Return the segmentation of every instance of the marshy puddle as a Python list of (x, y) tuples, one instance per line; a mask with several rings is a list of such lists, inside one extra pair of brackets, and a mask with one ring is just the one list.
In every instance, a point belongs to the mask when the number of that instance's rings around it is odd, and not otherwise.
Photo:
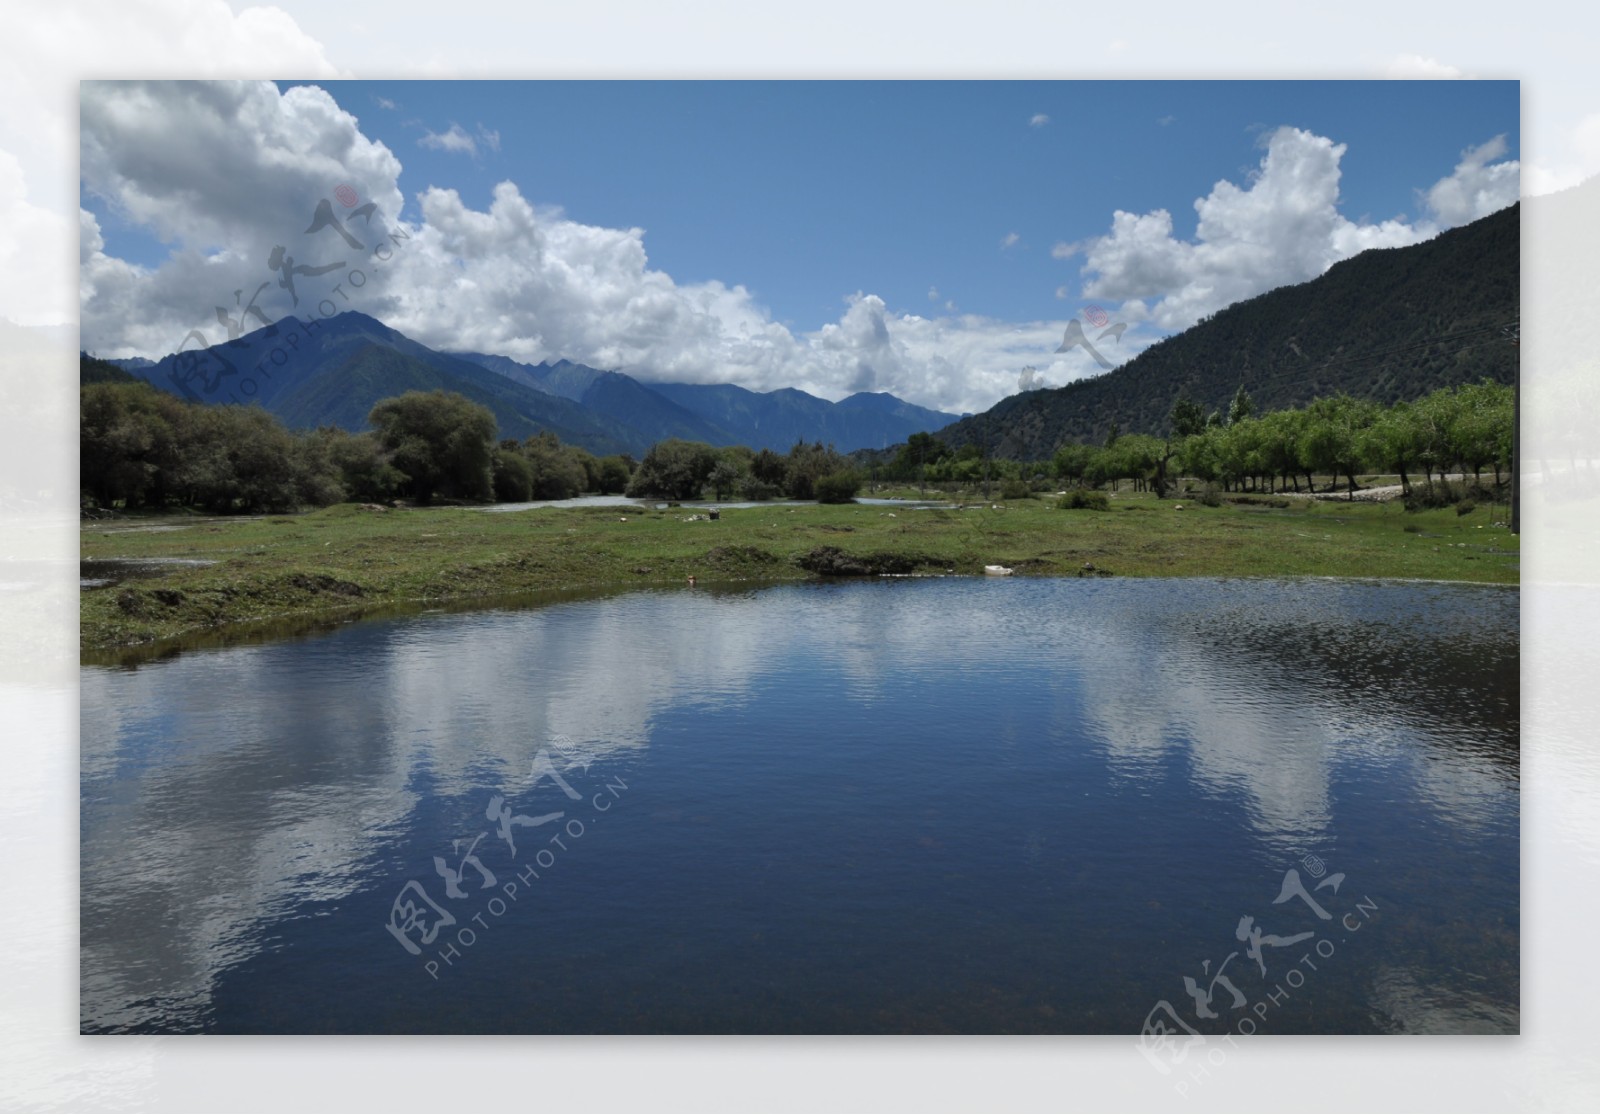
[(105, 587), (133, 579), (147, 579), (161, 577), (174, 568), (204, 566), (216, 564), (216, 560), (173, 558), (117, 558), (113, 559), (80, 559), (80, 589)]

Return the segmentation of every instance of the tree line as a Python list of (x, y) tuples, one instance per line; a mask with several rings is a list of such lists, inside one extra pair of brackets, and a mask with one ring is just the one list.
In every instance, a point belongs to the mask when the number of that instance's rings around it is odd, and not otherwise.
[[(455, 393), (414, 391), (378, 402), (367, 415), (371, 430), (357, 434), (332, 426), (293, 432), (260, 406), (194, 404), (139, 382), (101, 381), (81, 387), (80, 459), (82, 496), (96, 507), (135, 509), (187, 507), (216, 512), (277, 513), (339, 502), (560, 500), (590, 492), (672, 500), (712, 499), (851, 501), (864, 484), (862, 470), (828, 444), (799, 442), (786, 454), (671, 439), (656, 443), (639, 462), (626, 455), (599, 457), (546, 431), (523, 439), (496, 439), (497, 423), (490, 410)], [(873, 479), (942, 484), (999, 483), (1006, 493), (1051, 479), (1087, 489), (1128, 482), (1163, 496), (1175, 477), (1187, 476), (1231, 490), (1311, 487), (1318, 475), (1356, 487), (1356, 473), (1396, 473), (1408, 491), (1414, 477), (1492, 470), (1497, 485), (1511, 466), (1514, 413), (1513, 390), (1488, 378), (1387, 407), (1343, 394), (1318, 399), (1305, 407), (1260, 414), (1242, 386), (1226, 410), (1209, 413), (1183, 394), (1174, 402), (1167, 438), (1111, 430), (1103, 445), (1067, 444), (1045, 464), (990, 458), (973, 442), (953, 449), (929, 433), (914, 434), (890, 460), (872, 466)]]
[(1056, 479), (1078, 487), (1099, 488), (1128, 481), (1137, 489), (1163, 493), (1180, 474), (1236, 491), (1311, 488), (1317, 475), (1355, 485), (1356, 473), (1397, 474), (1407, 491), (1418, 474), (1425, 480), (1455, 472), (1471, 472), (1479, 483), (1485, 470), (1492, 470), (1497, 485), (1511, 466), (1514, 417), (1514, 389), (1486, 378), (1479, 383), (1439, 389), (1420, 399), (1387, 406), (1342, 394), (1316, 399), (1307, 406), (1259, 414), (1249, 392), (1239, 387), (1228, 407), (1209, 413), (1183, 394), (1172, 405), (1168, 437), (1122, 433), (1115, 424), (1102, 444), (1071, 443), (1061, 447), (1048, 462), (1029, 463), (987, 457), (978, 443), (968, 442), (954, 449), (927, 432), (914, 435), (875, 471), (882, 478), (916, 483), (959, 484)]
[(1512, 467), (1515, 420), (1514, 388), (1487, 378), (1478, 383), (1438, 389), (1418, 400), (1385, 406), (1344, 395), (1318, 399), (1304, 409), (1279, 411), (1220, 427), (1211, 425), (1184, 442), (1181, 460), (1187, 474), (1235, 487), (1292, 483), (1297, 491), (1301, 474), (1310, 486), (1312, 473), (1346, 477), (1354, 489), (1356, 472), (1395, 473), (1408, 491), (1417, 472), (1428, 482), (1452, 472), (1471, 472), (1480, 484), (1485, 470), (1492, 470), (1496, 486)]
[(194, 404), (141, 382), (93, 382), (80, 390), (80, 486), (84, 500), (102, 508), (149, 509), (184, 507), (216, 512), (277, 513), (347, 501), (382, 502), (403, 499), (419, 502), (561, 499), (587, 492), (621, 492), (633, 474), (634, 462), (626, 457), (599, 458), (546, 432), (521, 440), (496, 440), (496, 422), (490, 410), (457, 394), (440, 391), (409, 393), (377, 402), (368, 417), (372, 430), (355, 434), (334, 426), (293, 432), (260, 406)]
[(498, 438), (493, 412), (456, 393), (415, 391), (379, 401), (368, 414), (369, 432), (354, 433), (332, 426), (293, 432), (260, 406), (194, 404), (141, 382), (108, 376), (91, 366), (80, 392), (80, 486), (84, 502), (101, 508), (154, 509), (181, 507), (216, 512), (277, 513), (347, 501), (473, 502), (559, 500), (590, 493), (684, 500), (711, 493), (713, 498), (850, 500), (861, 487), (860, 477), (831, 445), (798, 443), (787, 455), (671, 439), (655, 444), (640, 462), (625, 454), (599, 457), (546, 431), (520, 440)]
[(1056, 477), (1092, 488), (1126, 479), (1162, 495), (1172, 476), (1183, 475), (1219, 485), (1225, 490), (1301, 490), (1301, 479), (1311, 491), (1315, 476), (1326, 476), (1334, 486), (1344, 477), (1353, 491), (1357, 473), (1396, 474), (1407, 492), (1419, 472), (1425, 482), (1455, 472), (1470, 472), (1480, 484), (1484, 470), (1492, 469), (1497, 486), (1512, 466), (1514, 419), (1514, 389), (1486, 378), (1479, 383), (1439, 389), (1420, 399), (1387, 406), (1341, 394), (1317, 399), (1304, 408), (1290, 408), (1257, 415), (1249, 395), (1241, 387), (1226, 413), (1205, 414), (1197, 404), (1180, 395), (1171, 412), (1171, 434), (1165, 439), (1144, 435), (1118, 436), (1115, 431), (1104, 446), (1067, 445), (1051, 461)]
[(785, 456), (766, 448), (756, 452), (742, 446), (715, 448), (706, 443), (669, 439), (651, 446), (626, 491), (628, 495), (682, 499), (698, 498), (708, 490), (717, 501), (733, 496), (746, 500), (766, 500), (781, 497), (830, 503), (849, 502), (862, 487), (862, 477), (831, 444), (797, 442)]

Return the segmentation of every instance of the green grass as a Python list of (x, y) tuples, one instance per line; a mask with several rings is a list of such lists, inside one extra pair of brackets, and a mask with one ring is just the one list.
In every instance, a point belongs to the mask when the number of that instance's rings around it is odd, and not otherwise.
[(161, 577), (82, 591), (80, 645), (85, 655), (273, 620), (317, 621), (404, 604), (475, 601), (538, 591), (683, 585), (691, 574), (699, 584), (808, 579), (798, 559), (820, 546), (834, 547), (875, 567), (977, 575), (987, 563), (1009, 566), (1019, 575), (1052, 576), (1104, 576), (1346, 576), (1518, 583), (1518, 540), (1501, 526), (1506, 509), (1483, 506), (1463, 517), (1451, 509), (1411, 514), (1397, 505), (1295, 500), (1285, 509), (1261, 500), (1207, 508), (1186, 498), (1164, 500), (1124, 492), (1113, 495), (1110, 512), (1057, 510), (1052, 499), (975, 505), (963, 510), (909, 510), (857, 505), (724, 509), (719, 521), (685, 521), (696, 509), (555, 508), (499, 513), (463, 508), (372, 511), (346, 504), (306, 514), (222, 522), (192, 515), (171, 531), (126, 530), (140, 521), (85, 523), (80, 534), (82, 558), (213, 558), (215, 566), (177, 568)]

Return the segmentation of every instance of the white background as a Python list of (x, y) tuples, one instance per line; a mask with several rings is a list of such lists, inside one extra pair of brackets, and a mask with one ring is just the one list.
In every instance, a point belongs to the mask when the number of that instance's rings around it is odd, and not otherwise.
[[(71, 332), (54, 348), (13, 343), (0, 356), (0, 469), (27, 497), (0, 505), (0, 581), (31, 586), (0, 594), (1, 869), (7, 903), (0, 966), (0, 1108), (99, 1110), (1058, 1110), (1585, 1110), (1600, 1102), (1593, 939), (1600, 872), (1600, 759), (1596, 759), (1600, 554), (1599, 500), (1528, 501), (1524, 524), (1523, 1036), (1515, 1038), (1253, 1040), (1240, 1045), (1184, 1098), (1138, 1056), (1133, 1038), (909, 1039), (80, 1039), (77, 1032), (76, 376)], [(274, 10), (212, 0), (11, 1), (0, 22), (0, 317), (76, 322), (76, 83), (80, 77), (841, 76), (924, 77), (1518, 77), (1524, 82), (1523, 189), (1539, 194), (1600, 172), (1600, 88), (1593, 76), (1600, 18), (1569, 5), (1316, 5), (1273, 16), (1244, 3), (1113, 6), (1005, 3), (962, 8), (924, 3), (473, 5), (285, 0)], [(1565, 304), (1600, 312), (1595, 267), (1547, 268), (1581, 230), (1529, 229), (1524, 239), (1524, 443), (1537, 446), (1569, 433), (1563, 456), (1597, 458), (1595, 358), (1570, 346), (1582, 330), (1536, 327), (1541, 306)], [(1533, 404), (1552, 381), (1566, 384), (1560, 416)]]

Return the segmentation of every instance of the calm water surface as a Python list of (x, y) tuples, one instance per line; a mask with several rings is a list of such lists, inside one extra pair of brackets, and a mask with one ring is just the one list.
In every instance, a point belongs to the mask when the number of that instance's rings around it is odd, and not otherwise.
[(316, 637), (192, 652), (137, 667), (84, 667), (81, 679), (81, 1027), (87, 1032), (1138, 1032), (1147, 1021), (1220, 1035), (1248, 1017), (1261, 1033), (1514, 1032), (1518, 1029), (1518, 593), (1489, 587), (1325, 581), (949, 579), (634, 593), (525, 609), (423, 614), (352, 624)]

